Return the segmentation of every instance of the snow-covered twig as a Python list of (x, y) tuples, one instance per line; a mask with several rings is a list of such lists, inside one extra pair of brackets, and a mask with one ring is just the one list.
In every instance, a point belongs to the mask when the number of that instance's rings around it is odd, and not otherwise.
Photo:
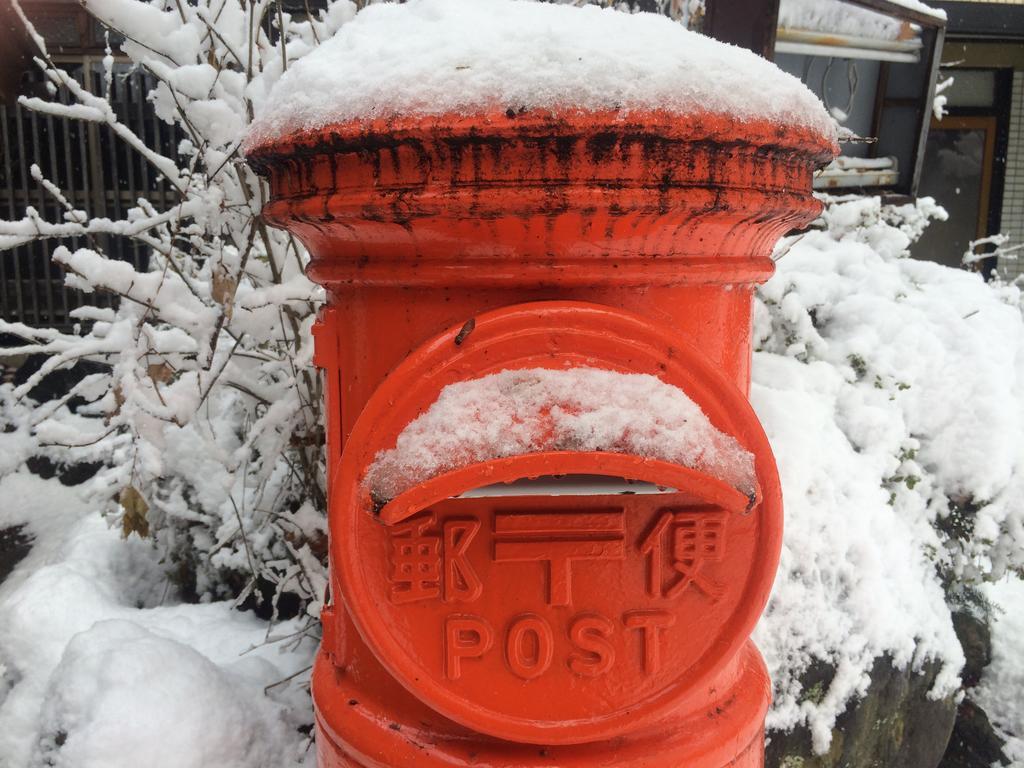
[[(961, 261), (965, 265), (971, 265), (992, 258), (1008, 260), (1018, 259), (1017, 252), (1024, 249), (1024, 244), (1007, 247), (1003, 247), (1010, 241), (1010, 236), (1002, 233), (970, 241)], [(977, 248), (990, 245), (995, 246), (993, 250), (978, 252)]]
[[(117, 63), (109, 45), (102, 60), (100, 88), (95, 93), (57, 64), (16, 0), (13, 8), (37, 49), (35, 63), (51, 87), (51, 97), (22, 98), (22, 106), (67, 122), (87, 122), (107, 127), (116, 141), (157, 171), (177, 199), (140, 199), (119, 217), (95, 216), (33, 165), (31, 177), (57, 204), (63, 216), (53, 221), (31, 206), (0, 225), (0, 250), (40, 240), (57, 240), (52, 259), (65, 271), (67, 285), (89, 294), (107, 293), (120, 300), (114, 309), (81, 308), (73, 314), (84, 327), (76, 333), (0, 322), (0, 330), (26, 340), (8, 353), (44, 355), (42, 366), (11, 394), (23, 399), (52, 373), (87, 362), (97, 368), (66, 394), (36, 406), (29, 423), (38, 450), (102, 458), (105, 466), (90, 487), (113, 519), (129, 513), (118, 499), (133, 499), (133, 513), (147, 516), (144, 527), (173, 562), (193, 563), (195, 587), (210, 596), (237, 597), (239, 576), (248, 583), (244, 596), (276, 602), (286, 594), (298, 596), (300, 608), (322, 599), (324, 565), (307, 544), (323, 537), (325, 528), (320, 377), (311, 369), (311, 326), (322, 293), (303, 274), (307, 254), (291, 236), (267, 228), (257, 216), (266, 196), (260, 182), (238, 158), (239, 140), (277, 76), (353, 16), (349, 0), (336, 0), (316, 16), (299, 22), (269, 0), (196, 0), (166, 4), (158, 0), (84, 0), (85, 7), (118, 39), (129, 64)], [(113, 81), (128, 66), (147, 74), (155, 115), (178, 131), (177, 153), (164, 154), (119, 120), (111, 99)], [(148, 254), (148, 270), (114, 258), (107, 248), (111, 238), (129, 239)]]

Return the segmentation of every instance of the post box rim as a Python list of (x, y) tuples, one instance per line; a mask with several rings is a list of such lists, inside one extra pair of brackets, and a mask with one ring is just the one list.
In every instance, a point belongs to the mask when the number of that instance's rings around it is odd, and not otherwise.
[(331, 154), (341, 148), (376, 149), (414, 138), (435, 139), (465, 136), (479, 139), (524, 136), (553, 136), (577, 133), (591, 134), (629, 131), (638, 138), (659, 136), (680, 140), (705, 141), (762, 148), (766, 151), (804, 155), (818, 167), (825, 165), (839, 153), (839, 145), (835, 138), (803, 125), (787, 124), (769, 119), (743, 119), (726, 113), (711, 111), (687, 114), (679, 114), (664, 110), (558, 110), (535, 109), (521, 112), (495, 110), (467, 114), (413, 115), (339, 122), (296, 130), (278, 137), (259, 140), (245, 148), (245, 159), (258, 175), (267, 176), (275, 165), (300, 157)]
[(509, 115), (502, 113), (401, 118), (336, 124), (290, 135), (250, 150), (249, 165), (269, 179), (270, 197), (261, 214), (266, 223), (289, 230), (309, 248), (312, 258), (306, 274), (335, 292), (361, 287), (473, 285), (546, 286), (764, 282), (774, 269), (767, 252), (778, 237), (815, 219), (822, 206), (810, 193), (812, 171), (833, 158), (837, 148), (832, 139), (808, 128), (714, 114), (681, 116), (663, 112), (537, 112)]

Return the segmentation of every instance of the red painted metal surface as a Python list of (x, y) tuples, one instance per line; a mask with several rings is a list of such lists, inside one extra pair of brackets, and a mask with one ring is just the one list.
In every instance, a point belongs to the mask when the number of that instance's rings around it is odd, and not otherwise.
[[(327, 378), (332, 604), (323, 612), (324, 639), (312, 679), (321, 766), (667, 766), (752, 768), (763, 764), (763, 722), (771, 694), (767, 673), (749, 636), (768, 598), (783, 531), (781, 491), (770, 447), (746, 397), (749, 379), (752, 290), (772, 273), (771, 248), (780, 235), (813, 219), (820, 207), (810, 194), (811, 174), (836, 151), (825, 138), (776, 125), (739, 123), (722, 116), (509, 113), (467, 117), (449, 116), (336, 126), (258, 147), (248, 159), (271, 183), (266, 219), (297, 234), (314, 256), (309, 274), (328, 288), (330, 300), (315, 331), (317, 362)], [(653, 375), (684, 390), (718, 427), (754, 454), (758, 489), (751, 497), (706, 474), (653, 459), (606, 452), (550, 452), (471, 463), (424, 482), (392, 499), (375, 498), (362, 480), (377, 452), (392, 448), (403, 428), (436, 401), (443, 387), (507, 369), (581, 367)], [(479, 490), (531, 477), (606, 476), (654, 484), (661, 494), (479, 495)]]

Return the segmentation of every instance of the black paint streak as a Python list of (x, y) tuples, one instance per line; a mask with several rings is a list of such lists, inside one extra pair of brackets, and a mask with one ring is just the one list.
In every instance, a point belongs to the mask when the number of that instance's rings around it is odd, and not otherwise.
[(455, 346), (461, 346), (472, 332), (475, 328), (476, 324), (475, 318), (470, 318), (463, 326), (454, 339)]

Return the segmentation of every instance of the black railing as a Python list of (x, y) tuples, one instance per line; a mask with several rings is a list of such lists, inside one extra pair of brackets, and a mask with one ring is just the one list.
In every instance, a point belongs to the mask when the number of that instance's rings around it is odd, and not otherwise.
[[(118, 140), (108, 126), (39, 113), (16, 104), (0, 104), (0, 217), (20, 220), (28, 207), (34, 207), (44, 221), (64, 221), (65, 207), (31, 175), (33, 165), (61, 190), (69, 205), (93, 217), (122, 218), (140, 197), (148, 199), (158, 210), (175, 199), (173, 191), (139, 155)], [(105, 294), (86, 294), (65, 287), (62, 270), (50, 260), (57, 242), (41, 240), (0, 253), (0, 318), (33, 326), (69, 327), (74, 323), (68, 312), (83, 304), (110, 306), (113, 298)], [(149, 76), (125, 63), (115, 63), (110, 100), (119, 120), (139, 135), (146, 144), (173, 158), (178, 135), (175, 129), (157, 118), (146, 95), (153, 85)], [(89, 241), (72, 237), (62, 243), (70, 248), (91, 247), (144, 268), (149, 254), (128, 238), (98, 234)], [(86, 57), (59, 64), (93, 93), (106, 93), (102, 65), (99, 57)], [(28, 74), (21, 92), (48, 98), (41, 71)], [(61, 92), (56, 98), (67, 104), (70, 95)]]

